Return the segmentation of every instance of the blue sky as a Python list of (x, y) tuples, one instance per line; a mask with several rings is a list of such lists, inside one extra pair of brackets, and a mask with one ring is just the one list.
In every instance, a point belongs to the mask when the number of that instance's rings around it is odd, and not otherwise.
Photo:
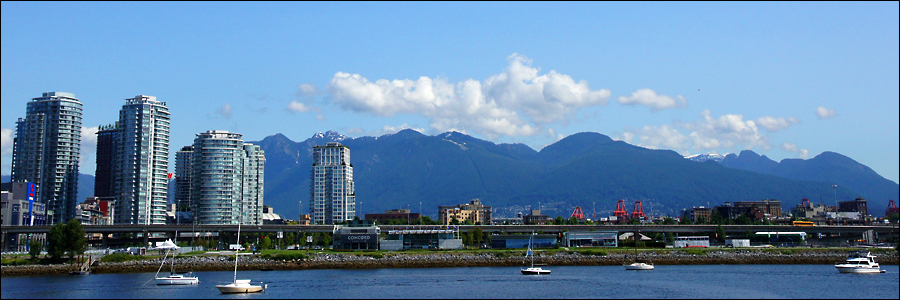
[(191, 143), (196, 133), (214, 129), (241, 133), (248, 142), (281, 132), (296, 142), (330, 129), (351, 137), (378, 136), (409, 127), (430, 135), (455, 130), (498, 143), (524, 143), (537, 151), (565, 136), (584, 131), (597, 132), (644, 147), (670, 149), (685, 155), (712, 152), (723, 154), (749, 149), (778, 161), (787, 158), (811, 158), (827, 150), (845, 154), (897, 183), (900, 164), (898, 66), (900, 35), (897, 2), (632, 3), (434, 2), (421, 3), (345, 2), (2, 2), (2, 123), (1, 174), (8, 174), (16, 119), (24, 116), (27, 101), (49, 91), (73, 92), (85, 105), (81, 172), (94, 174), (96, 126), (113, 123), (124, 100), (144, 93), (167, 103), (172, 114), (170, 170), (174, 171), (174, 151)]

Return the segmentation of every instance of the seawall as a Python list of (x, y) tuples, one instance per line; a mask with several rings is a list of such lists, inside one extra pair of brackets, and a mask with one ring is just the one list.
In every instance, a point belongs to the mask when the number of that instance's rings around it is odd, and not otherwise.
[[(258, 257), (241, 258), (239, 270), (258, 270), (264, 268), (280, 270), (330, 269), (460, 267), (507, 266), (521, 266), (525, 257), (514, 254), (506, 257), (489, 252), (477, 253), (459, 252), (409, 253), (383, 253), (380, 258), (354, 253), (333, 253), (312, 255), (305, 260), (284, 261), (265, 259)], [(749, 264), (831, 264), (845, 260), (849, 252), (845, 250), (823, 251), (798, 251), (792, 254), (783, 254), (776, 251), (750, 250), (711, 250), (699, 252), (674, 250), (670, 251), (645, 251), (640, 253), (638, 257), (652, 260), (655, 265)], [(542, 263), (551, 266), (580, 266), (621, 265), (625, 259), (635, 257), (624, 253), (613, 253), (606, 255), (585, 255), (575, 251), (560, 251), (550, 254), (546, 251), (538, 251), (535, 257), (535, 263)], [(231, 271), (234, 267), (233, 256), (208, 255), (210, 256), (178, 257), (176, 264), (178, 271)], [(118, 262), (98, 262), (91, 269), (94, 274), (156, 272), (160, 266), (160, 258), (142, 261)], [(26, 276), (63, 275), (76, 269), (77, 265), (67, 264), (37, 265), (3, 266), (0, 276)], [(898, 265), (898, 252), (894, 251), (876, 252), (878, 262), (884, 265)], [(166, 273), (167, 266), (161, 272)]]

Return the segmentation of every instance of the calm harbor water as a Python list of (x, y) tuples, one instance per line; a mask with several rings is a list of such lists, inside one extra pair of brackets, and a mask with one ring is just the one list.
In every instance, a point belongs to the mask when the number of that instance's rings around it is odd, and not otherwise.
[(111, 274), (98, 274), (86, 276), (56, 276), (6, 277), (2, 279), (1, 299), (32, 298), (154, 298), (163, 299), (196, 298), (247, 299), (280, 298), (352, 298), (356, 299), (381, 298), (407, 299), (420, 298), (874, 298), (895, 299), (900, 292), (897, 265), (881, 266), (888, 272), (880, 274), (841, 274), (831, 265), (659, 265), (652, 271), (626, 271), (620, 266), (550, 266), (553, 275), (523, 276), (517, 267), (380, 269), (352, 270), (238, 271), (238, 278), (262, 280), (270, 287), (265, 293), (251, 294), (221, 295), (214, 285), (232, 280), (233, 272), (196, 272), (202, 283), (194, 286), (158, 286), (151, 280), (155, 273)]

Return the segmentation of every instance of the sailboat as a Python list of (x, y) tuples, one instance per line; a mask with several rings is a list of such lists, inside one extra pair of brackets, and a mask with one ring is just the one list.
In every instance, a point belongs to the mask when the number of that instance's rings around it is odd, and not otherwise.
[[(243, 254), (239, 253), (239, 250), (235, 250), (235, 265), (234, 278), (232, 283), (220, 285), (216, 285), (217, 289), (223, 294), (234, 293), (249, 293), (262, 292), (267, 288), (267, 284), (259, 285), (252, 284), (250, 279), (244, 279), (238, 280), (236, 276), (237, 269), (238, 263), (238, 259), (240, 255), (251, 255), (251, 253), (247, 253)], [(237, 244), (239, 244), (240, 232), (240, 224), (239, 222), (237, 240)]]
[[(552, 270), (545, 270), (540, 267), (535, 267), (534, 262), (534, 257), (532, 249), (532, 243), (534, 234), (533, 231), (529, 241), (528, 248), (526, 253), (526, 257), (531, 256), (531, 267), (525, 268), (520, 269), (523, 275), (535, 275), (550, 274)], [(524, 260), (523, 263), (524, 265)]]
[(639, 238), (640, 234), (636, 232), (633, 239), (635, 243), (634, 245), (635, 259), (631, 264), (622, 263), (626, 270), (654, 270), (654, 266), (651, 261), (642, 259), (637, 259), (636, 243)]
[[(162, 261), (160, 268), (155, 277), (156, 285), (186, 285), (199, 284), (199, 278), (192, 276), (186, 276), (180, 273), (176, 273), (174, 265), (178, 247), (171, 239), (161, 242), (156, 242), (157, 249), (166, 250), (166, 255)], [(159, 273), (164, 265), (168, 256), (169, 250), (173, 251), (172, 258), (172, 262), (169, 276), (165, 277), (159, 277)], [(193, 275), (192, 272), (188, 272), (189, 275)]]

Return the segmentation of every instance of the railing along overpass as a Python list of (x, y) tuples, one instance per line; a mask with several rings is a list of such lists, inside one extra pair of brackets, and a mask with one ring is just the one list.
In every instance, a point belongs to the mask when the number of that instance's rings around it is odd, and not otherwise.
[[(555, 233), (567, 231), (605, 231), (628, 232), (638, 231), (648, 233), (656, 232), (687, 233), (695, 233), (714, 232), (718, 225), (448, 225), (378, 225), (381, 231), (407, 229), (418, 230), (422, 229), (457, 228), (463, 233), (480, 227), (484, 232), (498, 232), (517, 233), (532, 232)], [(781, 232), (802, 231), (808, 233), (861, 233), (871, 230), (880, 234), (897, 234), (898, 228), (897, 224), (885, 225), (865, 226), (853, 225), (829, 225), (806, 227), (787, 225), (721, 225), (726, 233), (743, 233), (749, 230), (753, 232)], [(237, 232), (238, 225), (83, 225), (85, 233), (111, 234), (116, 233), (138, 233), (213, 232), (228, 233)], [(240, 231), (250, 233), (300, 232), (309, 233), (333, 232), (335, 225), (242, 225)], [(0, 230), (5, 235), (27, 233), (48, 233), (50, 226), (2, 226)]]

